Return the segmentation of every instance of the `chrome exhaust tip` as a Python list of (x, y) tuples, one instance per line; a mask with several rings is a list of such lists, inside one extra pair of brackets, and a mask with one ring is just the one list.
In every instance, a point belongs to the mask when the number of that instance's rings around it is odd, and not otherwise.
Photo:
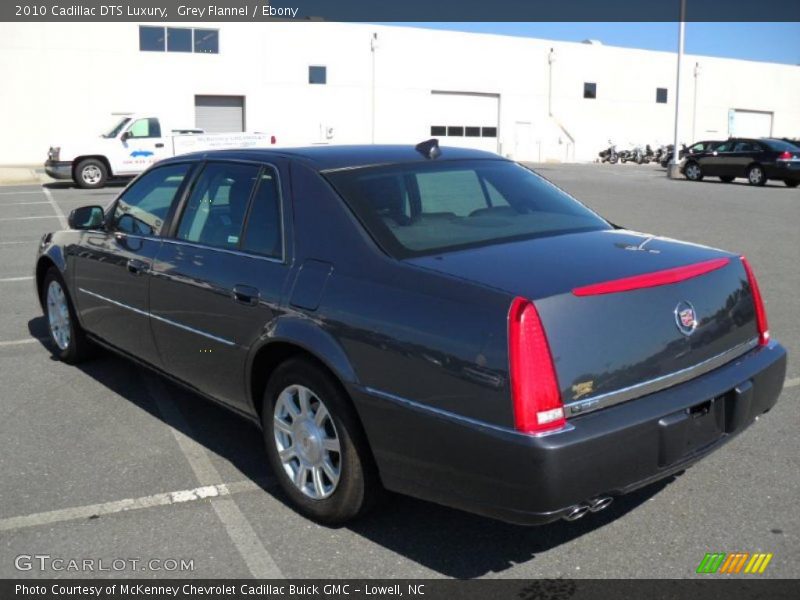
[(587, 504), (582, 504), (580, 505), (576, 505), (567, 510), (566, 514), (563, 517), (564, 520), (569, 521), (575, 521), (583, 517), (589, 512), (590, 508)]
[(603, 510), (610, 506), (613, 501), (613, 498), (609, 496), (601, 497), (594, 498), (589, 501), (588, 509), (593, 513), (595, 513)]

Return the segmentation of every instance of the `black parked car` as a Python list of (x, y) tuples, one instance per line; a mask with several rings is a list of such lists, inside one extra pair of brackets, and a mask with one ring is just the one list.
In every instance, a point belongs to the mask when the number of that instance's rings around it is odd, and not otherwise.
[(796, 187), (800, 182), (800, 149), (784, 140), (763, 138), (759, 139), (732, 138), (724, 142), (709, 146), (703, 150), (688, 153), (680, 171), (691, 181), (700, 181), (706, 176), (715, 176), (728, 183), (739, 177), (747, 178), (750, 185), (763, 185), (769, 180), (782, 180), (788, 187)]
[(176, 157), (160, 162), (132, 182), (109, 207), (83, 207), (69, 215), (70, 229), (43, 236), (36, 261), (36, 283), (58, 358), (73, 363), (85, 357), (91, 341), (134, 359), (261, 425), (269, 459), (284, 491), (300, 511), (325, 523), (340, 523), (363, 512), (384, 488), (513, 522), (532, 524), (563, 518), (572, 520), (608, 507), (614, 497), (679, 472), (741, 432), (776, 403), (785, 378), (785, 349), (770, 339), (762, 300), (747, 260), (730, 253), (616, 228), (534, 172), (490, 153), (439, 147), (434, 141), (416, 147), (380, 146), (222, 151)]

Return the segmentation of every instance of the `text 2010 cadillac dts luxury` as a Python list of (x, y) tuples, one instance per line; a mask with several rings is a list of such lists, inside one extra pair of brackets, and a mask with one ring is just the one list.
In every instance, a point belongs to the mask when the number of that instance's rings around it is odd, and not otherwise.
[(43, 236), (36, 261), (36, 283), (58, 357), (72, 363), (84, 357), (91, 344), (100, 344), (146, 365), (261, 425), (269, 460), (287, 496), (302, 513), (325, 523), (340, 523), (361, 514), (384, 488), (515, 523), (536, 524), (602, 510), (617, 496), (682, 470), (741, 432), (776, 403), (785, 377), (786, 351), (769, 337), (765, 312), (754, 274), (745, 258), (711, 248), (636, 233), (612, 225), (533, 172), (493, 154), (454, 148), (439, 149), (434, 140), (417, 146), (314, 147), (305, 149), (220, 151), (180, 156), (160, 162), (132, 182), (109, 207), (83, 207), (70, 214), (70, 229)]

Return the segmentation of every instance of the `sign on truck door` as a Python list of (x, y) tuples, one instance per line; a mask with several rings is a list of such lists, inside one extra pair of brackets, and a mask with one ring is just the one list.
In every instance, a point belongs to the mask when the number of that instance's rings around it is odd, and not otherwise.
[(135, 119), (125, 133), (119, 139), (120, 144), (118, 149), (111, 158), (112, 172), (122, 175), (138, 173), (157, 161), (170, 155), (165, 139), (162, 135), (161, 126), (158, 118), (149, 117)]

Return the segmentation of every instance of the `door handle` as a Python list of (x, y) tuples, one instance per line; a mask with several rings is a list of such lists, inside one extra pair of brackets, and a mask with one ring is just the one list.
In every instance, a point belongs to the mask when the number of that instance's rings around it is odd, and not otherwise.
[(130, 273), (136, 275), (140, 275), (145, 273), (149, 270), (150, 266), (148, 263), (135, 259), (129, 259), (127, 262), (127, 268)]
[(233, 287), (233, 297), (234, 301), (251, 306), (255, 306), (258, 302), (260, 294), (256, 288), (245, 285), (238, 284)]
[(164, 144), (162, 143), (156, 143), (155, 146), (157, 148), (163, 148), (164, 146)]

